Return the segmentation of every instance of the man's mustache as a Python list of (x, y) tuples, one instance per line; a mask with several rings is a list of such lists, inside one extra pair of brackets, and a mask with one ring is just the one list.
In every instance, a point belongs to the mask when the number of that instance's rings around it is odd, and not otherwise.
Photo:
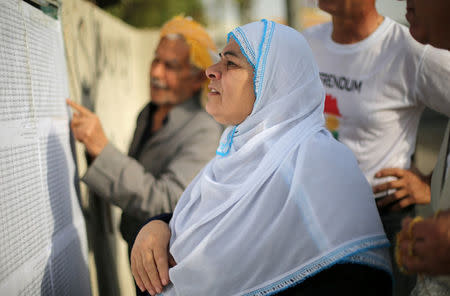
[(160, 80), (156, 78), (151, 78), (151, 82), (150, 80), (151, 87), (153, 87), (163, 89), (168, 89), (168, 88), (167, 84), (164, 83)]

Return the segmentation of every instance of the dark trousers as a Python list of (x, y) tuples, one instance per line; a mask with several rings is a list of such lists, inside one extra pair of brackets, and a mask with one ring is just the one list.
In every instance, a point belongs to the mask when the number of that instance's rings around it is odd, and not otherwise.
[(383, 211), (380, 211), (380, 215), (387, 237), (391, 244), (390, 248), (389, 248), (393, 270), (394, 283), (393, 292), (393, 296), (409, 296), (411, 292), (415, 286), (417, 277), (414, 275), (407, 275), (402, 273), (399, 269), (395, 261), (395, 243), (396, 235), (401, 229), (401, 221), (405, 218), (409, 216), (413, 217), (415, 215), (415, 211), (414, 206), (410, 206), (398, 212), (392, 212), (387, 210)]
[(312, 277), (307, 279), (301, 283), (277, 294), (279, 296), (325, 296), (334, 295), (357, 296), (392, 296), (392, 281), (390, 275), (386, 272), (370, 267), (364, 265), (354, 264), (337, 264), (325, 270), (324, 270)]

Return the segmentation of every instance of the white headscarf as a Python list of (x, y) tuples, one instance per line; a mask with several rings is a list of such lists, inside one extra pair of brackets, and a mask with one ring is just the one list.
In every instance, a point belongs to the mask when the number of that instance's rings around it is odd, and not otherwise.
[(217, 154), (186, 189), (177, 206), (170, 224), (172, 234), (170, 250), (178, 265), (170, 269), (171, 284), (163, 295), (269, 295), (290, 287), (336, 263), (347, 262), (366, 264), (389, 271), (390, 267), (386, 248), (388, 244), (376, 208), (370, 187), (360, 170), (352, 153), (325, 131), (323, 113), (324, 93), (311, 50), (301, 34), (288, 27), (264, 20), (239, 27), (227, 36), (235, 39), (255, 71), (254, 84), (256, 99), (252, 112), (240, 125), (228, 128), (224, 133)]

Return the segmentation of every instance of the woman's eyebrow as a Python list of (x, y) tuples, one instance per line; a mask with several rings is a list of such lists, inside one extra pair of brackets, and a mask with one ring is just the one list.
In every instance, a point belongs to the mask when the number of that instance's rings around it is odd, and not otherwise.
[(219, 53), (219, 55), (222, 59), (223, 56), (227, 56), (228, 55), (233, 56), (237, 58), (239, 58), (239, 54), (233, 51), (225, 51), (227, 52)]

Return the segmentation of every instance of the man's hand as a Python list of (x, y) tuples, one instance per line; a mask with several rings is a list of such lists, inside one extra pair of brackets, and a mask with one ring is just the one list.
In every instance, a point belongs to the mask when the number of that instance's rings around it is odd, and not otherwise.
[(431, 275), (450, 275), (450, 209), (440, 213), (436, 218), (429, 218), (418, 222), (413, 225), (410, 232), (411, 218), (405, 218), (402, 223), (402, 229), (400, 233), (400, 240), (399, 245), (402, 265), (408, 272), (417, 273), (423, 273)]
[(169, 226), (165, 222), (158, 220), (154, 220), (145, 225), (140, 231), (134, 243), (131, 254), (131, 270), (136, 283), (142, 291), (146, 290), (152, 295), (162, 292), (163, 287), (169, 283), (169, 266), (172, 267), (176, 265), (175, 261), (168, 251), (168, 248), (171, 234)]
[(410, 170), (395, 168), (386, 168), (388, 169), (383, 169), (376, 173), (375, 177), (378, 178), (393, 176), (399, 179), (392, 181), (377, 185), (373, 187), (373, 192), (376, 193), (382, 192), (391, 189), (395, 189), (395, 192), (377, 200), (377, 204), (378, 208), (383, 208), (391, 205), (390, 210), (394, 211), (398, 211), (410, 205), (417, 204), (429, 204), (431, 199), (430, 182), (430, 178), (422, 176), (418, 173), (415, 173)]
[(89, 155), (93, 157), (97, 157), (108, 143), (108, 139), (106, 137), (102, 127), (99, 119), (96, 115), (86, 108), (73, 102), (67, 98), (66, 103), (74, 110), (73, 117), (71, 123), (71, 128), (76, 139), (84, 144)]

